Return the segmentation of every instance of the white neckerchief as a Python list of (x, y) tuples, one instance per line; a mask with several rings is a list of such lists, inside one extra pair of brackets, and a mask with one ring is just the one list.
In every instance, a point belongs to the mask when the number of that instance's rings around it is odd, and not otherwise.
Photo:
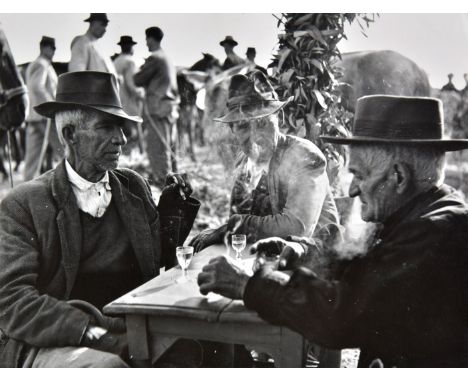
[(65, 162), (68, 178), (71, 184), (73, 192), (76, 198), (79, 209), (91, 215), (91, 216), (99, 218), (104, 214), (111, 201), (112, 197), (111, 188), (109, 182), (109, 176), (107, 171), (102, 179), (95, 183), (93, 183), (81, 177), (72, 167), (67, 160)]

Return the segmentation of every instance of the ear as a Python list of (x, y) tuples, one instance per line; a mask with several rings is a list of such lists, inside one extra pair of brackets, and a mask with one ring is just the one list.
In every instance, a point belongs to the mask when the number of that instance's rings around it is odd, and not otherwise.
[(403, 194), (410, 188), (411, 184), (411, 173), (410, 169), (406, 164), (401, 162), (394, 163), (394, 173), (393, 175), (395, 180), (396, 190), (397, 194)]
[(76, 142), (76, 128), (74, 125), (70, 124), (67, 125), (62, 128), (62, 133), (65, 140), (69, 146), (72, 145), (74, 145)]

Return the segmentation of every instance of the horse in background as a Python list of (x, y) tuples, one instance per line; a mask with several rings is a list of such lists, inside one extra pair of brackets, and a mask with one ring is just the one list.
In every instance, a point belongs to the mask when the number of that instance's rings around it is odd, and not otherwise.
[(12, 145), (7, 152), (6, 148), (9, 135), (14, 137), (15, 132), (24, 122), (28, 108), (28, 103), (27, 90), (23, 80), (17, 68), (7, 40), (2, 28), (0, 24), (0, 151), (0, 172), (6, 176), (8, 175), (4, 165), (4, 159), (7, 154), (14, 154), (17, 165), (21, 157), (20, 150), (16, 139), (10, 139)]
[[(203, 116), (203, 110), (197, 107), (197, 94), (200, 87), (188, 78), (194, 75), (205, 75), (209, 73), (219, 72), (221, 67), (219, 60), (210, 54), (203, 53), (203, 58), (198, 61), (189, 68), (185, 69), (179, 70), (177, 76), (177, 82), (181, 100), (180, 104), (179, 117), (177, 124), (179, 144), (179, 147), (185, 148), (189, 154), (192, 161), (196, 161), (194, 150), (194, 142), (196, 138), (202, 146), (205, 144), (204, 132), (202, 124)], [(188, 146), (186, 143), (186, 136), (188, 139)]]

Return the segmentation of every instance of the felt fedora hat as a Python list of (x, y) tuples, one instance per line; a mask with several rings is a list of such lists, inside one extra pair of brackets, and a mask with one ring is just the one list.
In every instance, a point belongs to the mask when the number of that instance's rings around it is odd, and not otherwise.
[(78, 108), (90, 109), (102, 112), (135, 122), (142, 122), (141, 118), (137, 116), (130, 116), (122, 109), (116, 77), (112, 73), (89, 71), (79, 71), (66, 73), (59, 76), (56, 95), (56, 100), (43, 103), (34, 107), (37, 113), (48, 118), (53, 118), (56, 112)]
[(90, 16), (86, 19), (83, 21), (88, 22), (97, 21), (95, 20), (101, 21), (107, 24), (110, 20), (107, 18), (107, 14), (105, 13), (90, 13)]
[(320, 138), (327, 142), (347, 145), (348, 144), (368, 143), (408, 145), (413, 146), (419, 146), (423, 145), (435, 147), (445, 151), (454, 151), (468, 148), (468, 139), (445, 139), (443, 135), (444, 126), (442, 102), (438, 99), (426, 97), (413, 97), (382, 95), (372, 95), (359, 98), (357, 102), (351, 136), (345, 137), (321, 136)]
[(238, 44), (238, 42), (234, 40), (234, 38), (233, 37), (228, 35), (229, 36), (226, 36), (224, 40), (219, 43), (222, 46), (226, 45), (224, 44), (229, 44), (233, 46), (237, 46)]
[(133, 40), (132, 36), (125, 35), (120, 37), (120, 41), (116, 44), (119, 45), (135, 45), (138, 43), (134, 41)]
[(234, 75), (231, 79), (228, 91), (227, 107), (228, 111), (225, 115), (218, 118), (214, 118), (215, 121), (226, 123), (236, 122), (244, 120), (250, 120), (265, 117), (278, 111), (294, 98), (292, 96), (285, 101), (280, 101), (275, 91), (270, 83), (262, 72), (257, 70), (250, 73), (248, 76), (240, 74)]

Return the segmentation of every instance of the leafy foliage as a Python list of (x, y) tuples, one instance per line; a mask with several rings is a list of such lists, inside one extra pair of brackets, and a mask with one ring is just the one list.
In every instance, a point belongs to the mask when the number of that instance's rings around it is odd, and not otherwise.
[(352, 116), (341, 106), (340, 79), (343, 75), (340, 68), (335, 66), (336, 61), (342, 59), (337, 44), (346, 36), (344, 30), (345, 24), (357, 21), (363, 34), (365, 26), (374, 21), (374, 15), (347, 13), (313, 13), (307, 14), (285, 13), (278, 17), (278, 27), (282, 27), (284, 31), (279, 36), (279, 49), (269, 66), (275, 69), (274, 79), (276, 88), (281, 100), (293, 96), (294, 100), (285, 107), (285, 125), (290, 133), (298, 134), (304, 129), (306, 138), (319, 145), (328, 157), (338, 158), (340, 154), (335, 147), (323, 146), (318, 137), (322, 134), (335, 136), (346, 135)]

